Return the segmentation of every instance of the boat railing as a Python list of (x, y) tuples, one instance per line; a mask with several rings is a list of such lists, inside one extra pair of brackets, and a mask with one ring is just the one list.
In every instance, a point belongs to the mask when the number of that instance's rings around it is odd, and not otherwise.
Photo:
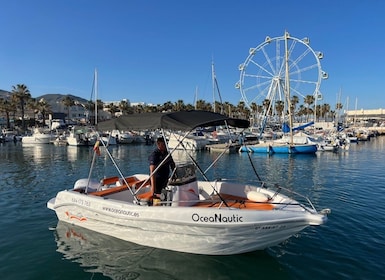
[[(266, 189), (272, 193), (268, 202), (277, 206), (281, 206), (276, 210), (292, 206), (298, 206), (302, 208), (306, 211), (312, 213), (316, 213), (318, 212), (310, 198), (300, 193), (288, 188), (283, 187), (278, 184), (270, 185), (265, 182), (261, 180), (261, 181), (254, 182), (254, 186), (258, 187), (260, 191), (265, 193), (261, 190)], [(214, 181), (213, 188), (213, 194), (215, 193), (221, 196), (226, 195), (226, 193), (231, 193), (233, 192), (228, 192), (226, 187), (233, 188), (235, 183), (231, 180), (223, 179), (218, 179)], [(279, 200), (278, 195), (282, 195), (282, 200)], [(227, 200), (222, 198), (222, 201), (224, 202)], [(229, 183), (225, 185), (223, 183)]]
[[(307, 211), (311, 213), (318, 212), (309, 197), (306, 196), (291, 189), (286, 188), (279, 185), (280, 184), (275, 184), (273, 188), (270, 188), (270, 190), (276, 189), (271, 199), (272, 200), (280, 194), (286, 195), (289, 199), (290, 200), (285, 200), (281, 202), (275, 202), (272, 204), (278, 204), (282, 206), (290, 206), (294, 205), (302, 207), (305, 211)], [(295, 203), (292, 203), (294, 199)]]

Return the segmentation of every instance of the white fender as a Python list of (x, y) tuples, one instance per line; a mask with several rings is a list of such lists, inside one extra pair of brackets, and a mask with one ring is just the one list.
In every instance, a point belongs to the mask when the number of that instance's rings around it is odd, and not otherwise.
[(255, 191), (249, 191), (247, 194), (247, 198), (252, 201), (257, 202), (267, 202), (269, 200), (269, 196), (263, 193)]

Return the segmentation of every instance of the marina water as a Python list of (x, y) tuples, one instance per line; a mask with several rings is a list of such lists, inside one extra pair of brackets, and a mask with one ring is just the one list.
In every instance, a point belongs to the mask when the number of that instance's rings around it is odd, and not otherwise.
[[(252, 182), (259, 177), (271, 184), (279, 184), (293, 189), (310, 197), (318, 210), (329, 207), (332, 211), (327, 224), (316, 227), (309, 227), (278, 246), (261, 251), (233, 256), (205, 256), (180, 253), (140, 246), (63, 223), (58, 223), (54, 213), (46, 208), (46, 202), (60, 190), (71, 188), (77, 178), (87, 178), (92, 157), (92, 148), (48, 145), (25, 146), (20, 143), (5, 143), (0, 145), (0, 274), (3, 279), (262, 279), (384, 279), (385, 255), (385, 174), (385, 136), (380, 136), (369, 141), (351, 145), (350, 150), (338, 153), (325, 152), (314, 155), (279, 155), (251, 154), (228, 154), (213, 166), (208, 178), (226, 178), (233, 177)], [(141, 144), (109, 147), (124, 174), (148, 172), (147, 156), (154, 147)], [(102, 155), (97, 160), (96, 174), (101, 178), (105, 175), (114, 175), (112, 163)], [(203, 162), (203, 171), (207, 168), (216, 154), (204, 151), (194, 154), (198, 162)], [(257, 174), (249, 163), (251, 159)]]

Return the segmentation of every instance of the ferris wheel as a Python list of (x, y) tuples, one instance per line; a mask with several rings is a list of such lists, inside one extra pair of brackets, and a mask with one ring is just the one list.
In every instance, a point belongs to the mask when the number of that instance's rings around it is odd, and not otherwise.
[[(266, 37), (265, 41), (256, 47), (249, 50), (249, 54), (245, 61), (239, 66), (240, 74), (240, 78), (235, 87), (240, 90), (243, 102), (252, 111), (255, 104), (265, 106), (266, 100), (271, 104), (276, 104), (277, 101), (285, 102), (288, 95), (292, 97), (296, 95), (301, 102), (306, 96), (311, 95), (317, 100), (323, 99), (320, 90), (321, 79), (328, 79), (328, 74), (322, 70), (320, 61), (323, 57), (323, 53), (314, 51), (310, 46), (310, 42), (308, 38), (298, 39), (286, 32), (282, 37)], [(271, 111), (275, 107), (271, 105)]]

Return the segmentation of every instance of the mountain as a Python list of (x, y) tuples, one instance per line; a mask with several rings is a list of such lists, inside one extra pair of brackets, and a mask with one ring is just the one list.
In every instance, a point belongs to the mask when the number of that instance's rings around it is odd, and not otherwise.
[(76, 101), (83, 104), (89, 103), (88, 102), (88, 100), (73, 95), (67, 94), (68, 95), (58, 94), (46, 94), (35, 98), (37, 101), (43, 98), (51, 106), (51, 110), (55, 112), (64, 110), (63, 109), (63, 107), (62, 100), (67, 96), (71, 97), (76, 103)]
[[(56, 112), (59, 111), (63, 111), (63, 106), (62, 101), (66, 96), (70, 96), (73, 100), (78, 102), (84, 104), (88, 103), (88, 100), (73, 95), (53, 94), (46, 94), (35, 98), (37, 101), (43, 98), (49, 104), (50, 104), (52, 111)], [(0, 98), (7, 99), (9, 98), (12, 93), (8, 91), (2, 90), (0, 90)]]
[(0, 98), (6, 99), (10, 97), (9, 96), (11, 95), (11, 92), (3, 90), (0, 90)]

